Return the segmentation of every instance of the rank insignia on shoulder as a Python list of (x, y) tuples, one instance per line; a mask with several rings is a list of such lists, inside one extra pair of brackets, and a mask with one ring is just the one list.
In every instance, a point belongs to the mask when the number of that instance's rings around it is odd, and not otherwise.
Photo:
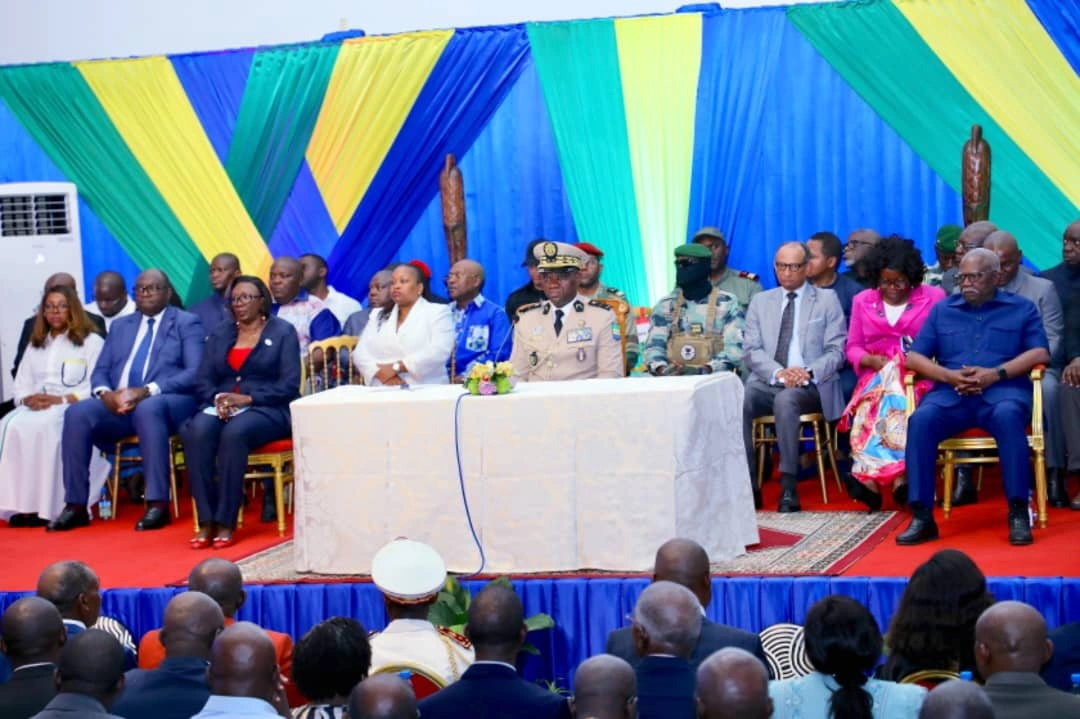
[(535, 302), (520, 306), (517, 310), (517, 314), (520, 315), (524, 313), (540, 307), (540, 302)]
[(437, 631), (462, 647), (467, 649), (472, 648), (471, 641), (466, 637), (445, 626), (437, 626)]
[(608, 304), (600, 300), (593, 299), (589, 301), (589, 306), (599, 307), (603, 308), (609, 311), (614, 311), (612, 307)]
[(753, 281), (759, 281), (759, 275), (755, 273), (746, 271), (740, 271), (738, 276), (744, 278), (749, 279)]

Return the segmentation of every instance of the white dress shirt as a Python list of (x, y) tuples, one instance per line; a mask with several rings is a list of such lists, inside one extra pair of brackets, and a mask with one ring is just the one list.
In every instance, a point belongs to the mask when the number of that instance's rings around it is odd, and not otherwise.
[(84, 305), (84, 309), (88, 312), (101, 316), (104, 320), (106, 331), (107, 333), (111, 328), (111, 324), (115, 319), (132, 314), (136, 311), (136, 307), (132, 298), (128, 296), (124, 305), (116, 314), (111, 317), (105, 316), (99, 308), (96, 302), (91, 302)]
[[(153, 344), (161, 324), (161, 320), (167, 307), (151, 318), (145, 315), (142, 316), (137, 334), (120, 376), (121, 377), (120, 388), (113, 388), (105, 386), (93, 387), (93, 393), (96, 397), (100, 391), (107, 391), (128, 387), (132, 363), (140, 345), (149, 328), (148, 319), (154, 319), (153, 336), (151, 340), (150, 350), (147, 354), (145, 364), (143, 368), (143, 377), (146, 378), (146, 370), (149, 365), (153, 351)], [(152, 397), (160, 394), (160, 389), (156, 382), (150, 382), (145, 384)]]
[(336, 290), (332, 286), (328, 286), (328, 293), (326, 297), (323, 301), (324, 305), (332, 312), (340, 324), (343, 328), (349, 316), (356, 312), (361, 311), (362, 307), (361, 303), (355, 299)]
[[(791, 340), (788, 351), (788, 360), (786, 368), (799, 367), (806, 367), (801, 351), (799, 332), (799, 319), (801, 311), (801, 304), (806, 292), (807, 285), (805, 281), (798, 289), (794, 290), (796, 297), (789, 300), (787, 297), (788, 291), (784, 291), (784, 300), (781, 306), (781, 313), (785, 310), (788, 302), (794, 302), (793, 323)], [(779, 371), (773, 373), (772, 384), (778, 384), (777, 375)]]

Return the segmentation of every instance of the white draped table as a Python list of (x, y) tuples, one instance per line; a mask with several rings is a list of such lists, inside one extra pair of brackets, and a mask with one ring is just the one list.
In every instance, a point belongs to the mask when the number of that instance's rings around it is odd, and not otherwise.
[[(690, 537), (703, 545), (714, 561), (731, 559), (759, 540), (741, 429), (743, 386), (736, 375), (725, 373), (714, 376), (616, 379), (519, 384), (512, 394), (495, 397), (465, 396), (457, 407), (457, 430), (465, 492), (475, 528), (486, 555), (485, 572), (507, 573), (590, 569), (640, 571), (650, 568), (656, 548), (670, 537)], [(299, 399), (291, 405), (296, 469), (295, 556), (297, 571), (330, 574), (369, 573), (373, 554), (389, 539), (404, 536), (430, 543), (443, 555), (451, 572), (477, 571), (481, 559), (468, 525), (455, 448), (455, 409), (463, 388), (443, 385), (401, 389), (346, 386)]]

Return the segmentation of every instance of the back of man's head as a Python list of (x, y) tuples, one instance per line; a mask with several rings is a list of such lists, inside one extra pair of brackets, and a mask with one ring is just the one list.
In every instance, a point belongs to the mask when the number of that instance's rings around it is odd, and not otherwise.
[(246, 598), (241, 571), (236, 564), (223, 558), (215, 557), (202, 561), (191, 570), (188, 580), (188, 588), (208, 595), (218, 603), (226, 617), (233, 617)]
[(697, 672), (696, 695), (700, 718), (705, 719), (766, 719), (772, 715), (773, 704), (768, 692), (768, 671), (759, 659), (743, 649), (728, 647), (713, 653), (699, 667)]
[(125, 656), (123, 648), (117, 639), (104, 631), (89, 629), (75, 635), (66, 644), (61, 652), (57, 665), (57, 680), (60, 693), (74, 693), (92, 697), (108, 708), (123, 687)]
[(606, 653), (586, 659), (577, 669), (574, 676), (574, 693), (572, 703), (574, 715), (578, 717), (594, 717), (598, 719), (615, 719), (621, 717), (632, 719), (636, 714), (636, 675), (630, 664), (621, 658)]
[(1052, 655), (1052, 644), (1048, 638), (1045, 620), (1035, 608), (1025, 603), (1013, 601), (1003, 601), (992, 605), (981, 614), (975, 625), (975, 658), (980, 675), (987, 679), (997, 672), (1015, 672), (1037, 674)]
[(673, 582), (659, 581), (651, 584), (642, 592), (635, 606), (632, 631), (637, 652), (641, 657), (653, 654), (669, 654), (690, 660), (700, 635), (703, 617), (699, 600), (690, 590)]
[(168, 658), (181, 657), (196, 657), (208, 660), (213, 641), (224, 628), (224, 615), (218, 603), (206, 594), (196, 591), (189, 591), (176, 595), (166, 606), (162, 628), (159, 636)]
[(27, 664), (45, 662), (55, 663), (66, 640), (66, 632), (59, 610), (48, 600), (35, 596), (21, 598), (8, 607), (0, 621), (2, 636), (0, 647), (14, 668)]
[(512, 588), (496, 584), (488, 584), (472, 600), (468, 610), (466, 634), (474, 645), (477, 659), (491, 659), (513, 662), (524, 640), (525, 633), (523, 604)]
[(369, 677), (358, 683), (351, 693), (349, 701), (349, 719), (416, 719), (418, 715), (417, 702), (411, 686), (397, 676), (390, 674), (378, 674)]
[(54, 604), (64, 618), (80, 620), (88, 626), (95, 623), (98, 618), (100, 610), (99, 581), (97, 576), (89, 566), (80, 561), (66, 560), (53, 563), (45, 568), (39, 576), (36, 594)]
[(703, 607), (708, 605), (711, 600), (711, 588), (710, 565), (708, 554), (698, 543), (688, 539), (676, 538), (664, 543), (657, 551), (654, 563), (653, 581), (669, 581), (685, 587), (694, 593)]
[(278, 689), (279, 675), (274, 646), (267, 634), (257, 625), (247, 622), (237, 622), (226, 628), (215, 640), (211, 649), (208, 679), (211, 695), (258, 698), (271, 702)]
[(926, 697), (919, 712), (918, 719), (994, 719), (995, 715), (991, 701), (982, 688), (973, 682), (961, 680), (949, 680), (933, 688)]

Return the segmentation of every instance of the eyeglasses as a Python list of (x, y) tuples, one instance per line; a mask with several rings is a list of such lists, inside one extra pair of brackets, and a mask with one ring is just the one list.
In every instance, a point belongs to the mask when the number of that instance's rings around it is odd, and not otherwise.
[(710, 261), (704, 258), (679, 258), (674, 261), (675, 267), (686, 267), (698, 264), (703, 264)]
[(805, 267), (806, 262), (798, 263), (790, 263), (774, 262), (774, 267), (777, 272), (789, 272), (794, 273), (799, 271)]
[(135, 295), (147, 295), (157, 293), (165, 290), (165, 285), (157, 284), (137, 284), (132, 287), (132, 293)]
[(51, 312), (67, 312), (70, 307), (66, 304), (45, 304), (43, 307), (44, 312), (50, 313)]
[(235, 305), (241, 305), (261, 299), (261, 295), (251, 294), (237, 294), (230, 297), (230, 304)]
[(980, 282), (990, 274), (990, 273), (983, 271), (971, 273), (961, 273), (956, 275), (956, 280), (959, 285), (970, 283), (975, 283)]
[(897, 278), (899, 279), (891, 280), (879, 279), (879, 287), (890, 287), (899, 290), (909, 289), (911, 285), (910, 281), (905, 278)]
[(846, 244), (847, 247), (857, 248), (860, 247), (867, 247), (873, 245), (874, 243), (868, 241), (858, 240), (849, 240)]

